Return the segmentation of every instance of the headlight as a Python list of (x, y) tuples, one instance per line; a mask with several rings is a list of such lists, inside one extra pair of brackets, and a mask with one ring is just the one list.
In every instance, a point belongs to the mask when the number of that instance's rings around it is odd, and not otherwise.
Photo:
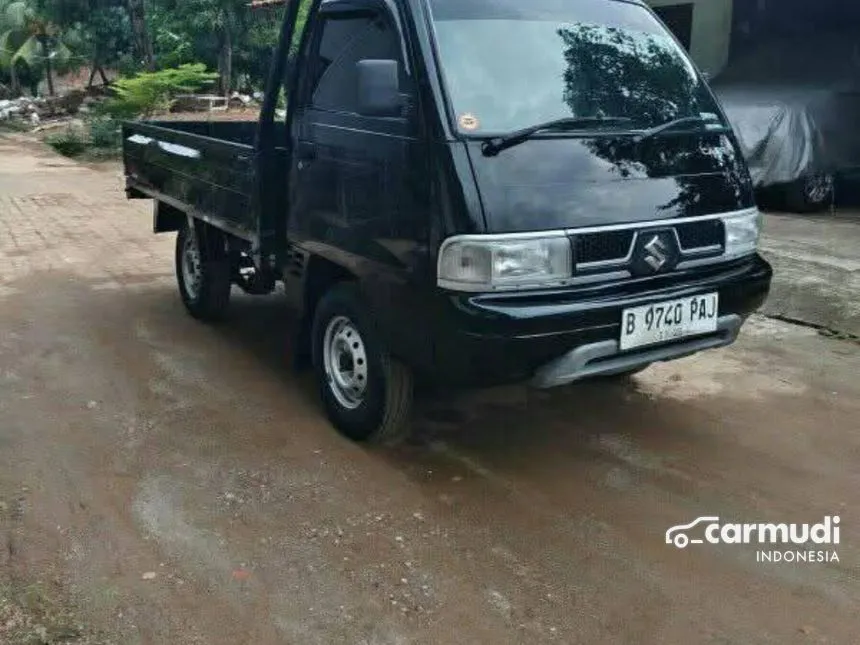
[(477, 235), (450, 238), (444, 242), (440, 250), (438, 265), (438, 283), (440, 287), (460, 291), (483, 291), (550, 286), (562, 283), (572, 277), (572, 254), (570, 241), (564, 235), (545, 237), (482, 236)]
[(726, 245), (725, 254), (729, 257), (738, 257), (753, 254), (757, 249), (762, 227), (762, 213), (755, 209), (743, 214), (724, 218), (726, 234)]

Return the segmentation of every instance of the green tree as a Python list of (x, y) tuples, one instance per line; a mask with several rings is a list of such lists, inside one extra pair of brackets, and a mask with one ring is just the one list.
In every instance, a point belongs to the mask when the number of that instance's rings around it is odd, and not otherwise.
[(40, 0), (56, 24), (60, 25), (66, 32), (75, 34), (77, 41), (74, 49), (77, 60), (87, 60), (91, 67), (89, 86), (97, 74), (101, 75), (103, 83), (107, 84), (108, 80), (104, 70), (105, 66), (117, 67), (123, 59), (131, 55), (133, 48), (131, 32), (131, 23), (125, 0)]
[(124, 0), (131, 24), (134, 41), (134, 50), (136, 58), (143, 66), (145, 69), (150, 70), (154, 69), (155, 61), (154, 57), (153, 46), (147, 21), (147, 13), (144, 0)]
[[(247, 0), (150, 0), (148, 7), (149, 23), (155, 46), (156, 67), (163, 68), (198, 61), (219, 71), (219, 90), (226, 94), (236, 87), (245, 90), (258, 90), (264, 87), (272, 57), (278, 42), (282, 18), (286, 8), (286, 4), (275, 4), (253, 9), (249, 8)], [(304, 24), (311, 4), (310, 0), (300, 0), (299, 24)]]
[(171, 63), (177, 63), (172, 49), (174, 44), (189, 43), (196, 58), (217, 69), (219, 77), (219, 88), (225, 95), (232, 90), (234, 75), (234, 63), (237, 51), (247, 48), (247, 6), (245, 0), (154, 0), (161, 23), (155, 26), (156, 38), (161, 50), (157, 52), (157, 59), (169, 58)]
[[(45, 0), (0, 0), (0, 67), (8, 69), (11, 77), (17, 79), (17, 70), (20, 62), (30, 68), (43, 70), (49, 93), (54, 95), (53, 72), (55, 67), (68, 61), (71, 53), (67, 43), (75, 37), (72, 29), (64, 30), (62, 25), (55, 20), (55, 11), (61, 4), (54, 4)], [(17, 84), (17, 80), (13, 81), (13, 85)]]
[(9, 3), (0, 0), (0, 71), (8, 75), (12, 93), (16, 96), (20, 94), (21, 90), (19, 61), (15, 56), (27, 38), (26, 33), (15, 16), (11, 12), (7, 12)]

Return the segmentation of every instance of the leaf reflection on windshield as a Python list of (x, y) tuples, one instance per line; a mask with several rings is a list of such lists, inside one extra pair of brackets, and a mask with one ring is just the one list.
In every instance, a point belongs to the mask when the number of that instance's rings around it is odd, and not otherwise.
[(643, 125), (654, 125), (682, 116), (697, 115), (704, 105), (700, 107), (700, 99), (703, 88), (688, 62), (677, 53), (673, 43), (664, 38), (658, 38), (652, 35), (596, 25), (580, 24), (561, 27), (557, 33), (564, 43), (564, 55), (567, 65), (564, 75), (564, 99), (573, 114), (613, 114), (630, 116)]

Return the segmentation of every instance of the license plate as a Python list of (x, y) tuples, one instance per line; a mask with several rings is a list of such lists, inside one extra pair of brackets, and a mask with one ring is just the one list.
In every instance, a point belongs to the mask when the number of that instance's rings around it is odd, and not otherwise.
[(628, 309), (623, 312), (620, 345), (621, 351), (716, 332), (718, 323), (718, 293), (708, 294)]

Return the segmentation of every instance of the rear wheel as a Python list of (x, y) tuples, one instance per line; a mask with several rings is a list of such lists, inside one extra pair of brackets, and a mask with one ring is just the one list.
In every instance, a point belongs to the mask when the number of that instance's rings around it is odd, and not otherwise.
[(223, 234), (214, 228), (203, 225), (194, 226), (186, 224), (178, 233), (176, 245), (176, 273), (180, 296), (188, 312), (197, 319), (210, 322), (223, 319), (229, 306), (231, 283), (231, 265)]
[(786, 204), (789, 210), (799, 213), (811, 213), (825, 211), (833, 203), (835, 188), (835, 179), (833, 175), (825, 173), (814, 173), (798, 180), (787, 186), (785, 194)]
[(314, 369), (319, 391), (328, 416), (339, 431), (351, 439), (366, 442), (391, 444), (404, 440), (410, 433), (410, 417), (413, 394), (413, 377), (410, 369), (390, 356), (377, 333), (371, 317), (358, 292), (356, 286), (350, 283), (343, 283), (334, 287), (322, 298), (315, 311), (312, 334)]

